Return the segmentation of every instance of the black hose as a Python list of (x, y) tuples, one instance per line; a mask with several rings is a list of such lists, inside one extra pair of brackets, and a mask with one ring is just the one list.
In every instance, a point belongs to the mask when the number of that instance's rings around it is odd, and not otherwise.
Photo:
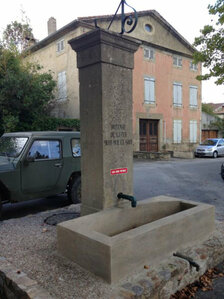
[(80, 215), (80, 213), (74, 212), (63, 212), (59, 213), (56, 213), (51, 215), (44, 219), (44, 223), (46, 223), (46, 224), (54, 226), (61, 222), (66, 221), (66, 220), (51, 222), (53, 223), (48, 223), (48, 221), (51, 217), (52, 218), (56, 216), (65, 215), (74, 215), (74, 217), (69, 219), (70, 220), (76, 218), (78, 218)]

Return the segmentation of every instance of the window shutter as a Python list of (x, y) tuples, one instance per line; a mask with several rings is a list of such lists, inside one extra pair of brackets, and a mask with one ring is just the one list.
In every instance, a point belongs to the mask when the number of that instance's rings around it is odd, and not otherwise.
[(177, 65), (177, 57), (175, 55), (173, 58), (173, 63), (176, 67)]
[(196, 143), (197, 141), (197, 121), (195, 120), (191, 120), (190, 123), (190, 142), (192, 143)]
[(182, 134), (182, 121), (180, 120), (178, 120), (178, 134), (177, 143), (181, 143), (182, 136), (181, 132)]
[(182, 103), (182, 86), (180, 85), (178, 85), (178, 105), (181, 105)]
[(177, 143), (177, 135), (178, 137), (177, 124), (175, 120), (174, 121), (173, 125), (173, 129), (174, 141), (173, 139), (174, 143)]
[(152, 78), (146, 77), (148, 78), (144, 78), (144, 83), (145, 101), (146, 102), (150, 103), (154, 103), (155, 101), (155, 82), (154, 78)]
[(64, 48), (64, 40), (62, 40), (61, 43), (61, 52)]
[(197, 140), (197, 122), (195, 119), (194, 126), (194, 141), (196, 144)]
[(197, 104), (197, 86), (190, 86), (190, 106), (195, 106), (196, 108)]
[(150, 49), (150, 59), (153, 59), (154, 57), (154, 50), (152, 49)]
[(150, 81), (150, 102), (155, 102), (155, 91), (154, 87), (155, 83), (154, 80), (150, 80), (149, 83)]
[(194, 122), (190, 121), (190, 141), (192, 144), (193, 140), (193, 123)]
[(182, 58), (178, 58), (178, 66), (182, 66)]
[(144, 49), (144, 57), (147, 58), (149, 57), (149, 49), (145, 48)]
[(173, 101), (174, 105), (181, 106), (182, 104), (182, 85), (178, 83), (174, 83), (173, 86)]
[(173, 142), (176, 143), (181, 143), (182, 139), (182, 121), (180, 120), (174, 120), (173, 123)]
[(64, 71), (59, 73), (58, 74), (58, 99), (61, 100), (65, 99), (67, 96), (66, 78), (66, 72)]
[(177, 103), (178, 95), (177, 85), (173, 84), (173, 102), (176, 103)]
[(145, 102), (149, 102), (149, 95), (150, 91), (149, 80), (145, 79), (144, 81), (144, 85), (145, 97)]

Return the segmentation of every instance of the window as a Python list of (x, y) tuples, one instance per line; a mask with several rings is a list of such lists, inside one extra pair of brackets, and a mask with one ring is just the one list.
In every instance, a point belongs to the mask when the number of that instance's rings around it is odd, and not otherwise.
[(182, 120), (174, 120), (173, 123), (173, 142), (176, 143), (181, 143), (182, 137)]
[(190, 101), (189, 99), (190, 103), (190, 107), (197, 107), (197, 88), (198, 90), (197, 86), (190, 86)]
[(61, 157), (61, 146), (59, 141), (57, 140), (35, 140), (32, 145), (30, 149), (28, 154), (28, 158), (34, 158), (35, 160), (52, 159), (60, 159)]
[(64, 71), (59, 73), (58, 74), (58, 100), (65, 100), (67, 96), (66, 79), (66, 72)]
[(193, 61), (190, 61), (190, 69), (196, 71), (198, 70), (198, 65), (193, 63)]
[(222, 139), (221, 139), (218, 144), (218, 145), (223, 146), (224, 146), (224, 140)]
[(155, 79), (151, 77), (145, 77), (144, 80), (144, 102), (146, 103), (150, 103), (154, 104), (155, 102)]
[(177, 67), (182, 67), (182, 58), (177, 56), (173, 56), (173, 65)]
[(64, 49), (64, 40), (61, 40), (57, 42), (57, 52), (59, 53), (63, 51)]
[(197, 141), (197, 121), (195, 120), (191, 120), (190, 123), (190, 143), (196, 143)]
[(9, 157), (18, 157), (22, 151), (28, 139), (27, 137), (10, 137), (2, 136), (0, 139), (0, 156)]
[(81, 155), (80, 139), (72, 139), (71, 144), (72, 151), (73, 157), (80, 157)]
[(178, 107), (182, 106), (182, 84), (180, 83), (174, 82), (173, 85), (173, 102), (174, 106), (180, 106)]
[(153, 28), (150, 24), (146, 24), (145, 26), (145, 30), (148, 32), (152, 32)]
[(144, 58), (149, 60), (153, 60), (154, 58), (154, 49), (150, 48), (144, 48)]

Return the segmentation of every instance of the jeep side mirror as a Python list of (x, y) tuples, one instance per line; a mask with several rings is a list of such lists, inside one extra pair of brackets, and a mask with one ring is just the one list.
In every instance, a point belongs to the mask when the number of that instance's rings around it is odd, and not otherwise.
[(28, 164), (35, 161), (35, 158), (33, 157), (26, 157), (24, 161), (24, 165), (26, 166), (30, 165)]

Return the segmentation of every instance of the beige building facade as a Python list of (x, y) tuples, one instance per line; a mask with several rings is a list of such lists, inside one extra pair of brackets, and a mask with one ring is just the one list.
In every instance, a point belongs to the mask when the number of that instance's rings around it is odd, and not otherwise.
[[(153, 10), (138, 12), (138, 22), (135, 30), (128, 35), (141, 41), (141, 45), (135, 55), (135, 63), (133, 75), (133, 115), (134, 151), (160, 151), (164, 149), (178, 151), (192, 151), (200, 139), (201, 103), (201, 83), (195, 79), (201, 72), (201, 66), (192, 63), (194, 49), (159, 13)], [(82, 34), (95, 29), (95, 18), (100, 28), (108, 29), (112, 16), (101, 16), (97, 17), (80, 18), (57, 30), (55, 20), (51, 18), (48, 25), (50, 35), (30, 48), (29, 59), (42, 65), (44, 71), (51, 70), (58, 83), (56, 94), (57, 102), (52, 111), (53, 116), (65, 118), (79, 118), (79, 88), (78, 71), (76, 65), (76, 55), (68, 43), (69, 40)], [(120, 32), (121, 28), (120, 16), (117, 16), (110, 28), (111, 31)]]

